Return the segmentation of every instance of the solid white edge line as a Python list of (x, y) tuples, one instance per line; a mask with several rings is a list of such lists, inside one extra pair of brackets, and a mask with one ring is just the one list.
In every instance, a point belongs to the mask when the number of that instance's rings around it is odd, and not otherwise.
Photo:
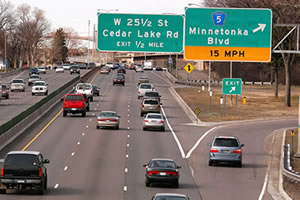
[(182, 158), (185, 158), (185, 153), (179, 140), (173, 129), (170, 124), (163, 108), (163, 106), (161, 109), (162, 111), (168, 126), (174, 138), (181, 153)]
[(59, 184), (56, 184), (54, 187), (54, 189), (57, 189), (59, 186)]
[(185, 158), (190, 158), (190, 157), (193, 152), (198, 146), (205, 137), (217, 128), (219, 127), (214, 127), (212, 128), (206, 132), (200, 137), (196, 143), (190, 150), (186, 156)]

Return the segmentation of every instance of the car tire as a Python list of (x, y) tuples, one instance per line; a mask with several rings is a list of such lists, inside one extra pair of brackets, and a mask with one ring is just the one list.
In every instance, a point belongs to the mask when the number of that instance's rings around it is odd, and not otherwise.
[(6, 189), (0, 189), (0, 194), (6, 194)]
[(238, 162), (237, 166), (241, 168), (242, 166), (242, 162)]
[(164, 127), (160, 130), (163, 132), (165, 132), (165, 127)]
[(114, 128), (117, 130), (119, 130), (119, 125), (118, 125)]
[(46, 192), (47, 188), (47, 176), (45, 178), (44, 189)]
[(45, 191), (45, 182), (44, 179), (39, 187), (38, 191), (39, 195), (43, 195)]
[(91, 102), (93, 102), (93, 95), (91, 98)]
[(25, 92), (25, 89), (21, 90), (24, 92)]
[(90, 107), (88, 105), (87, 110), (88, 111), (90, 111)]
[(143, 131), (146, 131), (148, 129), (145, 127), (143, 127)]
[(145, 185), (146, 187), (150, 187), (151, 186), (151, 182), (147, 181), (146, 180)]
[(144, 115), (144, 113), (142, 111), (140, 115), (142, 118)]
[(85, 117), (86, 116), (86, 112), (84, 112), (86, 111), (82, 112), (82, 117)]
[(209, 166), (213, 166), (213, 161), (210, 160), (208, 164)]
[(4, 97), (7, 99), (9, 99), (9, 96)]
[(98, 126), (96, 126), (96, 129), (100, 129), (100, 127)]
[(177, 188), (179, 187), (179, 183), (178, 180), (174, 182), (174, 187)]
[(47, 92), (46, 90), (45, 95), (48, 95), (48, 91)]
[(14, 90), (11, 90), (11, 92), (14, 92)]
[(32, 97), (33, 96), (36, 94), (32, 93)]
[(67, 116), (67, 112), (65, 111), (63, 111), (63, 117), (66, 117)]

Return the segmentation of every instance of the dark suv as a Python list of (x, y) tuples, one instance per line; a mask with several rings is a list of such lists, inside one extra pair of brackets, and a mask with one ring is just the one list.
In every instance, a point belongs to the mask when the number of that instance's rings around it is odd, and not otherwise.
[(44, 194), (44, 192), (47, 188), (47, 168), (43, 165), (51, 162), (47, 159), (44, 159), (41, 153), (36, 151), (11, 151), (5, 157), (3, 166), (0, 172), (0, 184), (2, 184), (2, 188), (0, 190), (1, 194), (5, 194), (7, 189), (27, 189), (25, 188), (33, 189), (37, 189), (40, 194)]
[(34, 67), (33, 67), (29, 69), (29, 75), (35, 74), (39, 74), (39, 72), (38, 68)]
[(80, 69), (79, 65), (72, 65), (70, 68), (70, 74), (71, 74), (75, 73), (80, 74)]

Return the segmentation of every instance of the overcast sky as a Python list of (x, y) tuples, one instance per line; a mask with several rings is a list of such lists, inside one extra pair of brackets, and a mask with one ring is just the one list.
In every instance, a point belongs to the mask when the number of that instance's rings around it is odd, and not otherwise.
[(45, 15), (51, 24), (51, 31), (53, 31), (60, 27), (70, 27), (74, 29), (79, 35), (88, 35), (88, 19), (91, 22), (90, 31), (92, 31), (94, 24), (97, 26), (97, 9), (103, 9), (107, 10), (114, 9), (118, 9), (118, 13), (139, 13), (154, 14), (169, 13), (184, 14), (184, 8), (187, 7), (188, 3), (200, 3), (201, 0), (82, 0), (84, 1), (78, 0), (7, 0), (10, 2), (16, 7), (24, 3), (29, 4), (32, 8), (36, 7), (41, 9), (45, 11)]

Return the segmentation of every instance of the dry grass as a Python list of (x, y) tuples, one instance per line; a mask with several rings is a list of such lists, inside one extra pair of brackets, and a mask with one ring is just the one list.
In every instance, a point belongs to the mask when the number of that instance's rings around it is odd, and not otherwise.
[[(194, 87), (176, 88), (177, 93), (183, 98), (190, 107), (194, 110), (198, 107), (201, 111), (199, 118), (200, 120), (205, 121), (219, 121), (240, 120), (262, 118), (283, 117), (296, 116), (298, 113), (298, 96), (292, 96), (292, 106), (288, 107), (284, 106), (284, 87), (281, 86), (279, 96), (278, 98), (273, 97), (273, 89), (269, 86), (243, 86), (243, 90), (242, 97), (237, 95), (238, 101), (237, 112), (235, 112), (235, 101), (236, 96), (232, 96), (232, 105), (230, 105), (230, 96), (227, 95), (226, 100), (226, 115), (225, 112), (224, 103), (221, 108), (220, 101), (220, 97), (224, 95), (221, 94), (221, 88), (213, 88), (213, 95), (211, 99), (211, 105), (208, 91), (203, 92), (200, 87)], [(299, 94), (300, 87), (294, 87), (293, 92)], [(246, 97), (246, 103), (247, 104), (243, 105), (243, 97)]]

